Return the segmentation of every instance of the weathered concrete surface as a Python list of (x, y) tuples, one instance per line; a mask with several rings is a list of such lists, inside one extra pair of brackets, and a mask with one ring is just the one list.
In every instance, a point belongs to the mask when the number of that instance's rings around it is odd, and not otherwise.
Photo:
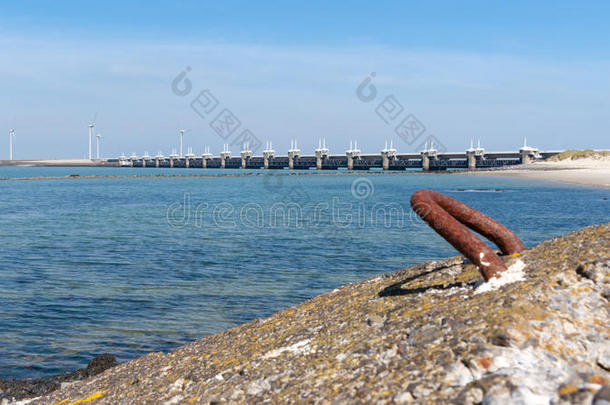
[(113, 368), (99, 375), (57, 391), (31, 404), (106, 403), (110, 404), (244, 403), (372, 403), (441, 402), (502, 404), (511, 403), (591, 403), (596, 394), (599, 405), (610, 393), (606, 385), (610, 383), (610, 321), (608, 301), (610, 297), (610, 224), (586, 228), (545, 242), (507, 261), (522, 260), (526, 265), (526, 280), (505, 285), (496, 291), (478, 292), (474, 288), (482, 280), (478, 270), (458, 257), (438, 262), (430, 262), (339, 288), (261, 320), (256, 320), (184, 346), (169, 354), (153, 353)]

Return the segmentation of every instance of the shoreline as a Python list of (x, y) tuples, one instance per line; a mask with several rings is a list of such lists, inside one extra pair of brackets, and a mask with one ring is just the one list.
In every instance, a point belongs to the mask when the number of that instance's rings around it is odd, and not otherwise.
[(29, 378), (4, 378), (0, 376), (0, 403), (4, 405), (6, 400), (10, 404), (10, 400), (16, 401), (11, 403), (18, 403), (23, 400), (23, 404), (27, 403), (27, 398), (40, 397), (51, 393), (68, 385), (97, 375), (119, 364), (116, 359), (112, 354), (104, 353), (95, 357), (89, 362), (87, 366), (72, 372), (45, 377)]
[(481, 170), (466, 172), (467, 174), (526, 178), (551, 181), (565, 183), (599, 187), (610, 188), (610, 160), (606, 158), (604, 159), (588, 159), (568, 160), (553, 162), (547, 161), (541, 162), (537, 162), (527, 165), (513, 166), (491, 170)]
[(116, 164), (108, 160), (110, 159), (36, 159), (34, 160), (0, 160), (0, 167), (120, 167)]
[[(514, 177), (551, 181), (563, 183), (606, 188), (610, 188), (610, 158), (596, 159), (585, 158), (576, 160), (550, 161), (537, 162), (526, 165), (510, 166), (489, 169), (438, 171), (425, 172), (419, 171), (334, 171), (323, 172), (313, 171), (308, 172), (268, 173), (249, 172), (245, 173), (181, 174), (93, 175), (81, 175), (75, 174), (63, 176), (48, 176), (10, 177), (0, 178), (0, 181), (21, 180), (89, 179), (128, 178), (203, 178), (226, 177), (302, 176), (325, 175), (378, 175), (385, 174), (389, 175), (412, 174), (457, 174)], [(46, 167), (44, 166), (14, 166), (18, 167)], [(61, 166), (80, 168), (86, 166)], [(101, 165), (96, 167), (110, 167)]]
[[(135, 175), (80, 175), (52, 176), (16, 177), (4, 178), (0, 178), (0, 181), (29, 180), (39, 180), (94, 179), (125, 178), (209, 178), (232, 177), (276, 177), (326, 175), (360, 175), (364, 172), (351, 171), (315, 172), (317, 171), (305, 172), (291, 172), (285, 173), (264, 173), (258, 172), (236, 173), (191, 174), (157, 174), (143, 175), (139, 174)], [(395, 172), (371, 171), (366, 173), (372, 175), (380, 175), (423, 174), (423, 172), (411, 171)]]

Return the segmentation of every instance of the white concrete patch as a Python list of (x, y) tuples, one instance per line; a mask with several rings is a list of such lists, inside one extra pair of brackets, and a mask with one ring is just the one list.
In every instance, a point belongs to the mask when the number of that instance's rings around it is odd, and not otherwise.
[(474, 380), (473, 376), (470, 370), (460, 361), (453, 363), (447, 370), (447, 375), (445, 378), (445, 384), (452, 386), (458, 386), (462, 387)]
[(507, 284), (519, 281), (525, 281), (525, 274), (524, 272), (525, 264), (519, 259), (509, 267), (507, 271), (503, 272), (500, 278), (495, 277), (484, 283), (475, 289), (475, 294), (483, 293), (485, 292), (494, 291)]
[(20, 400), (21, 401), (9, 402), (8, 401), (8, 405), (25, 405), (31, 402), (40, 398), (41, 397), (36, 397), (36, 398)]
[(67, 388), (75, 384), (81, 380), (75, 380), (77, 381), (67, 382), (62, 382), (60, 388), (62, 390)]
[(289, 352), (295, 354), (305, 354), (309, 353), (311, 349), (310, 349), (309, 345), (310, 339), (306, 339), (298, 342), (290, 346), (283, 347), (281, 348), (272, 350), (263, 355), (263, 359), (275, 358), (279, 356), (285, 352)]
[(271, 386), (269, 382), (265, 379), (261, 379), (253, 382), (250, 384), (247, 390), (247, 394), (253, 396), (257, 396), (262, 394), (270, 390)]

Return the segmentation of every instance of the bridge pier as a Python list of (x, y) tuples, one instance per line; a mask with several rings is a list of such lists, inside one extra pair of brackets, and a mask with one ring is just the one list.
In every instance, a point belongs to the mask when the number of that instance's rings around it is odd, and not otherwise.
[(430, 167), (430, 159), (428, 154), (426, 153), (428, 152), (423, 152), (421, 153), (422, 161), (422, 167), (423, 171), (429, 171)]
[(170, 168), (173, 168), (174, 166), (174, 159), (170, 157), (169, 161), (170, 165)]
[(353, 161), (354, 157), (350, 154), (352, 153), (348, 153), (346, 154), (347, 160), (347, 166), (348, 170), (353, 170)]
[(467, 156), (467, 160), (468, 170), (472, 170), (476, 169), (476, 156), (474, 150), (471, 151), (469, 150), (466, 151)]
[(192, 151), (192, 149), (193, 148), (189, 147), (187, 152), (184, 156), (185, 166), (185, 168), (190, 168), (191, 164), (191, 160), (195, 158), (195, 156)]
[(355, 158), (360, 159), (361, 157), (361, 153), (360, 151), (357, 147), (357, 141), (355, 141), (354, 146), (355, 147), (352, 147), (352, 143), (350, 140), (350, 149), (346, 151), (347, 162), (347, 166), (348, 170), (353, 170), (354, 166), (354, 160)]
[(520, 149), (519, 154), (520, 152), (520, 160), (521, 164), (529, 164), (532, 162), (533, 154), (532, 152), (533, 151)]
[(385, 146), (383, 150), (381, 150), (382, 162), (382, 166), (383, 170), (389, 170), (390, 164), (390, 160), (394, 160), (395, 159), (397, 154), (397, 150), (393, 148), (393, 144), (392, 140), (390, 143), (390, 147), (388, 150), (388, 145), (386, 140)]
[(480, 160), (484, 160), (485, 149), (480, 146), (480, 140), (478, 141), (478, 145), (476, 149), (473, 146), (473, 141), (471, 140), (470, 147), (466, 151), (467, 164), (468, 170), (475, 170), (477, 167), (477, 157)]
[(521, 153), (521, 164), (530, 164), (531, 162), (530, 156), (529, 153)]
[(527, 146), (527, 138), (524, 139), (524, 144), (519, 150), (521, 164), (529, 164), (533, 161), (532, 160), (540, 156), (538, 149), (533, 147)]
[(320, 154), (316, 153), (316, 169), (318, 170), (322, 170), (323, 162), (324, 158), (325, 157)]
[(432, 141), (429, 150), (426, 143), (425, 149), (421, 152), (422, 160), (422, 168), (425, 172), (430, 170), (430, 159), (436, 160), (437, 158), (437, 151), (434, 147), (434, 143)]
[(354, 159), (360, 159), (360, 153), (351, 152), (347, 152), (349, 153), (346, 153), (347, 161), (347, 166), (348, 170), (354, 170)]
[(328, 158), (328, 150), (325, 152), (327, 153), (316, 151), (316, 169), (318, 170), (322, 170), (323, 164)]
[(316, 162), (316, 169), (318, 170), (322, 170), (323, 164), (324, 161), (328, 160), (329, 154), (329, 149), (327, 149), (325, 143), (325, 139), (323, 140), (319, 140), (319, 147), (315, 150)]
[(210, 147), (206, 146), (202, 155), (202, 168), (207, 168), (207, 161), (213, 158), (213, 155), (210, 153), (209, 148)]
[(269, 165), (270, 161), (274, 158), (275, 154), (274, 150), (272, 149), (270, 143), (269, 143), (267, 148), (263, 151), (263, 157), (264, 169), (269, 169)]
[(297, 147), (297, 142), (298, 141), (294, 140), (291, 143), (291, 149), (289, 149), (288, 153), (289, 169), (293, 170), (294, 168), (294, 162), (300, 155), (300, 151)]
[(383, 153), (382, 154), (382, 169), (385, 170), (389, 170), (389, 162), (390, 160), (388, 155)]
[(221, 159), (221, 169), (225, 169), (227, 160), (231, 157), (231, 153), (228, 148), (228, 144), (224, 144), (224, 146), (223, 150), (220, 155)]
[(160, 167), (160, 162), (161, 160), (165, 160), (165, 157), (161, 154), (160, 150), (159, 153), (155, 156), (154, 161), (155, 159), (155, 167), (158, 168)]
[(272, 147), (272, 143), (271, 141), (267, 141), (265, 150), (263, 150), (263, 157), (264, 169), (269, 169), (269, 164), (270, 160), (274, 158), (275, 152)]
[(294, 152), (290, 152), (289, 150), (288, 154), (289, 164), (289, 169), (293, 170), (294, 168), (294, 162), (299, 156), (299, 154)]
[(142, 168), (145, 168), (146, 166), (146, 159), (142, 159)]
[(244, 150), (241, 151), (241, 167), (242, 169), (246, 169), (248, 161), (253, 155), (252, 151), (250, 150), (249, 149), (249, 145), (246, 143), (244, 146)]

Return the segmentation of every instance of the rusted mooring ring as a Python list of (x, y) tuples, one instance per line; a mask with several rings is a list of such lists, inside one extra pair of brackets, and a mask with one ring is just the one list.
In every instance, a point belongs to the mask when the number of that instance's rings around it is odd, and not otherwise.
[(411, 198), (411, 205), (415, 212), (456, 249), (477, 266), (486, 281), (493, 277), (501, 277), (501, 273), (507, 269), (502, 259), (495, 254), (489, 246), (467, 229), (467, 227), (484, 236), (495, 243), (505, 255), (521, 252), (525, 247), (519, 238), (507, 228), (491, 218), (467, 205), (445, 195), (431, 190), (423, 189), (415, 192)]

